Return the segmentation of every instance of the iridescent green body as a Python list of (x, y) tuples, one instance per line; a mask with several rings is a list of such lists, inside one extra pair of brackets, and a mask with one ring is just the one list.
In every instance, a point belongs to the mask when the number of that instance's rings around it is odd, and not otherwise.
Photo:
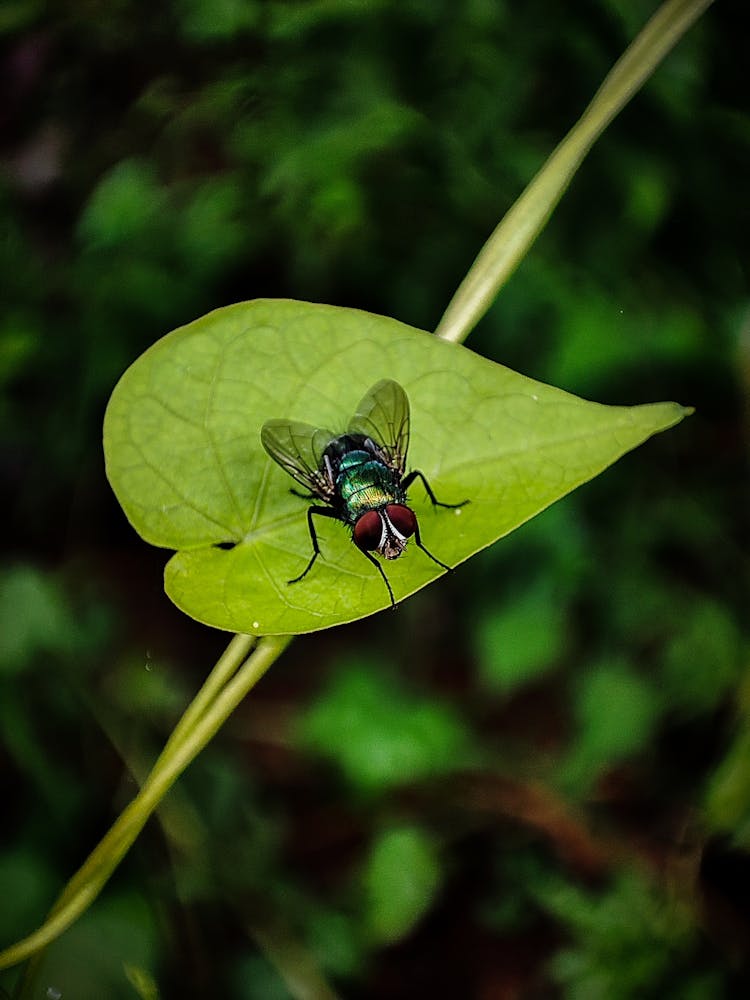
[(329, 445), (327, 451), (334, 475), (335, 490), (339, 503), (339, 511), (346, 524), (354, 525), (362, 514), (371, 510), (379, 510), (392, 503), (404, 503), (406, 499), (405, 491), (400, 487), (400, 477), (373, 453), (373, 444), (355, 435), (343, 435)]

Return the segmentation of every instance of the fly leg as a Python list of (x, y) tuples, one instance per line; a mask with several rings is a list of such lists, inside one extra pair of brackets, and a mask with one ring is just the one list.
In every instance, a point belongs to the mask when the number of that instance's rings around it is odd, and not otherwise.
[[(459, 508), (470, 502), (468, 499), (456, 504), (451, 504), (438, 501), (424, 474), (418, 470), (413, 470), (404, 478), (401, 484), (402, 488), (406, 491), (416, 478), (419, 478), (422, 482), (429, 498), (433, 506), (439, 506), (454, 509)], [(417, 544), (421, 546), (417, 536)]]
[[(314, 514), (337, 520), (341, 520), (334, 511), (326, 507), (310, 506), (307, 511), (308, 528), (313, 547), (313, 553), (306, 567), (299, 576), (286, 582), (290, 585), (299, 582), (308, 574), (317, 558), (321, 553), (313, 520)], [(396, 604), (391, 586), (381, 565), (369, 552), (362, 550), (362, 554), (374, 565), (383, 579), (389, 595), (392, 606), (395, 610)], [(417, 539), (417, 543), (422, 548), (421, 543)]]
[[(404, 479), (401, 485), (404, 490), (408, 490), (409, 487), (418, 477), (421, 481), (433, 506), (439, 506), (444, 508), (455, 509), (459, 508), (470, 502), (468, 499), (456, 504), (450, 504), (438, 501), (424, 474), (418, 470), (412, 470)], [(414, 535), (415, 544), (434, 562), (448, 572), (451, 568), (436, 557), (426, 548), (422, 542), (418, 524), (416, 524)]]
[(360, 550), (365, 557), (373, 564), (380, 574), (388, 590), (392, 608), (395, 610), (396, 604), (390, 583), (389, 582), (382, 566), (369, 551), (364, 550)]
[(300, 581), (305, 577), (312, 567), (316, 559), (320, 554), (320, 550), (314, 524), (312, 518), (314, 514), (327, 517), (338, 520), (338, 516), (334, 511), (326, 507), (312, 506), (307, 509), (307, 519), (309, 532), (313, 547), (313, 554), (303, 572), (297, 577), (286, 582), (290, 585)]
[[(451, 568), (436, 557), (426, 548), (422, 542), (418, 524), (416, 524), (414, 536), (415, 544), (435, 563), (447, 571), (451, 571)], [(463, 505), (448, 505), (440, 504), (440, 506), (458, 507)], [(465, 503), (469, 501), (464, 501)]]

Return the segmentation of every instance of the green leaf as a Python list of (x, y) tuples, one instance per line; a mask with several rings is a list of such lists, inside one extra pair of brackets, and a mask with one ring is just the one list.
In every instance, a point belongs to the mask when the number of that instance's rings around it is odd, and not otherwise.
[(177, 9), (181, 28), (186, 37), (199, 41), (231, 39), (255, 26), (260, 16), (260, 5), (247, 0), (185, 0), (180, 0)]
[(563, 770), (564, 777), (570, 783), (578, 784), (590, 782), (608, 764), (622, 759), (642, 749), (650, 737), (657, 723), (659, 706), (657, 692), (624, 663), (604, 661), (591, 668), (581, 679), (576, 707), (579, 724), (579, 734)]
[(4, 899), (13, 900), (13, 905), (0, 907), (0, 933), (3, 941), (12, 940), (21, 927), (30, 926), (44, 913), (56, 885), (57, 877), (55, 872), (47, 868), (40, 855), (27, 846), (20, 846), (20, 842), (14, 847), (8, 839), (0, 856), (0, 884), (3, 888)]
[[(50, 983), (59, 997), (99, 997), (111, 1000), (135, 1000), (133, 969), (141, 970), (139, 979), (141, 986), (151, 978), (157, 963), (157, 930), (156, 919), (148, 901), (137, 893), (123, 890), (104, 899), (60, 939), (56, 940), (44, 953), (44, 983)], [(47, 998), (53, 994), (51, 990), (46, 992)], [(148, 995), (140, 992), (142, 999)], [(34, 996), (46, 996), (43, 992)]]
[[(551, 974), (565, 989), (565, 997), (622, 1000), (645, 997), (681, 997), (689, 995), (683, 985), (681, 969), (690, 952), (692, 933), (688, 912), (673, 901), (667, 906), (667, 900), (636, 871), (615, 874), (612, 884), (597, 892), (586, 891), (561, 879), (549, 878), (535, 887), (535, 894), (542, 907), (556, 917), (566, 931), (567, 944), (552, 958)], [(697, 994), (709, 997), (721, 995), (720, 991)]]
[(29, 565), (21, 565), (7, 569), (0, 576), (0, 674), (18, 674), (31, 665), (32, 656), (41, 651), (68, 651), (74, 646), (76, 638), (75, 622), (59, 588), (52, 577)]
[(684, 623), (669, 642), (664, 655), (661, 690), (669, 707), (691, 715), (713, 710), (742, 675), (746, 658), (742, 636), (737, 626), (725, 608), (715, 602), (700, 597), (685, 604)]
[[(530, 379), (451, 344), (387, 318), (348, 309), (284, 300), (258, 300), (222, 308), (162, 338), (134, 363), (115, 388), (105, 416), (104, 441), (107, 472), (112, 486), (134, 528), (150, 543), (179, 550), (166, 566), (166, 592), (185, 613), (214, 627), (254, 634), (304, 633), (355, 620), (389, 606), (384, 584), (338, 523), (325, 521), (317, 529), (323, 556), (302, 583), (287, 585), (307, 564), (311, 551), (303, 501), (289, 493), (293, 481), (263, 453), (259, 435), (264, 420), (284, 417), (343, 431), (363, 393), (382, 377), (396, 378), (408, 393), (413, 413), (409, 467), (423, 470), (440, 500), (472, 502), (460, 510), (433, 509), (419, 485), (410, 494), (426, 546), (451, 567), (496, 541), (659, 430), (672, 426), (690, 411), (674, 403), (607, 408)], [(402, 601), (444, 572), (413, 546), (406, 557), (388, 564), (387, 572), (397, 599)]]
[(379, 945), (396, 941), (409, 932), (431, 904), (440, 882), (441, 870), (437, 854), (431, 840), (417, 827), (404, 827), (384, 832), (374, 844), (364, 872), (367, 924), (372, 937)]
[(370, 665), (345, 663), (311, 707), (301, 724), (300, 735), (307, 744), (335, 761), (353, 785), (363, 791), (377, 792), (402, 783), (413, 782), (450, 772), (466, 765), (470, 757), (470, 739), (459, 717), (447, 706), (411, 696), (386, 675), (387, 666), (377, 662)]
[(98, 251), (121, 244), (128, 244), (150, 230), (157, 223), (164, 204), (164, 195), (158, 185), (152, 168), (149, 164), (136, 160), (124, 160), (115, 166), (101, 181), (91, 196), (79, 223), (79, 235), (87, 246)]
[(542, 583), (522, 593), (506, 606), (491, 613), (480, 622), (476, 631), (476, 641), (481, 676), (487, 685), (500, 691), (508, 692), (552, 669), (565, 644), (565, 606), (550, 586)]

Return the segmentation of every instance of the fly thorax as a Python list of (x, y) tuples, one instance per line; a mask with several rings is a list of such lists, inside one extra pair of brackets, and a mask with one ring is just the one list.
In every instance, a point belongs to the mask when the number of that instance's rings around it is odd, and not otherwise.
[(394, 492), (388, 481), (388, 470), (380, 463), (373, 460), (366, 452), (353, 452), (345, 455), (339, 466), (336, 481), (336, 488), (343, 505), (349, 523), (353, 523), (364, 513), (369, 510), (375, 510), (383, 507), (394, 499)]
[(359, 449), (355, 449), (344, 453), (338, 459), (338, 471), (340, 475), (348, 475), (356, 472), (373, 460), (372, 457), (368, 452)]

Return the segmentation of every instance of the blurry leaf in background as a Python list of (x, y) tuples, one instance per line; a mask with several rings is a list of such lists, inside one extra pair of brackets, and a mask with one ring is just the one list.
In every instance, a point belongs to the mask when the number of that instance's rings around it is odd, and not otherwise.
[[(555, 346), (545, 364), (545, 376), (562, 387), (575, 386), (580, 393), (614, 378), (622, 379), (628, 371), (637, 371), (645, 365), (655, 371), (658, 365), (685, 363), (692, 357), (699, 358), (706, 329), (700, 318), (687, 308), (680, 309), (675, 305), (666, 312), (660, 312), (653, 306), (643, 307), (641, 293), (630, 289), (626, 295), (614, 296), (587, 278), (579, 276), (573, 287), (567, 286), (560, 301), (560, 327)], [(603, 330), (608, 331), (608, 336), (602, 337)]]
[(648, 156), (642, 149), (630, 157), (622, 155), (617, 164), (621, 167), (626, 194), (624, 209), (624, 217), (640, 237), (644, 232), (651, 234), (661, 224), (672, 205), (674, 187), (671, 172), (656, 158)]
[(362, 967), (365, 960), (362, 937), (358, 923), (354, 921), (349, 913), (340, 912), (318, 905), (311, 911), (306, 928), (306, 937), (311, 950), (316, 957), (321, 967), (327, 974), (338, 977), (355, 976)]
[(203, 180), (193, 188), (184, 207), (178, 212), (177, 223), (179, 229), (176, 236), (180, 257), (186, 270), (195, 274), (202, 281), (219, 274), (226, 269), (234, 266), (236, 257), (240, 256), (245, 250), (247, 242), (258, 237), (248, 231), (248, 222), (243, 217), (242, 192), (237, 178), (231, 175), (221, 175)]
[(671, 637), (666, 647), (661, 672), (660, 689), (667, 709), (693, 714), (713, 711), (726, 696), (730, 688), (740, 679), (742, 670), (748, 663), (750, 650), (742, 638), (737, 625), (724, 607), (706, 597), (696, 597), (677, 609), (680, 613), (680, 627)]
[(509, 693), (521, 684), (540, 676), (555, 667), (558, 658), (565, 648), (567, 636), (566, 607), (547, 581), (542, 581), (505, 602), (495, 613), (488, 613), (478, 624), (475, 637), (480, 675), (487, 686), (503, 693)]
[(705, 812), (708, 825), (711, 830), (729, 834), (735, 842), (746, 850), (750, 850), (750, 751), (750, 673), (745, 669), (736, 697), (735, 729), (730, 745), (719, 764), (709, 776), (705, 792)]
[(508, 603), (522, 600), (524, 594), (533, 595), (538, 587), (547, 586), (566, 616), (570, 613), (570, 606), (589, 576), (591, 557), (585, 522), (580, 510), (580, 496), (574, 494), (562, 499), (506, 537), (501, 545), (488, 549), (476, 559), (474, 565), (478, 580), (477, 592), (474, 599), (482, 614), (476, 617), (490, 619)]
[(231, 997), (238, 1000), (295, 1000), (277, 970), (264, 956), (256, 953), (248, 953), (235, 960), (231, 973)]
[(212, 899), (218, 895), (228, 899), (241, 900), (249, 893), (290, 895), (279, 858), (286, 831), (285, 813), (264, 800), (264, 792), (250, 768), (241, 767), (233, 756), (210, 747), (202, 755), (188, 778), (189, 786), (185, 789), (189, 811), (183, 810), (181, 826), (186, 848), (175, 868), (182, 898), (196, 901)]
[(403, 685), (390, 677), (388, 664), (375, 661), (366, 663), (354, 661), (340, 666), (326, 687), (311, 704), (300, 724), (300, 739), (316, 752), (327, 757), (339, 767), (353, 787), (367, 793), (383, 791), (392, 786), (421, 780), (451, 772), (465, 766), (471, 760), (471, 737), (457, 710), (432, 698), (418, 698), (408, 693)]
[[(8, 383), (24, 371), (31, 363), (38, 348), (39, 333), (33, 316), (23, 311), (7, 312), (0, 322), (0, 387), (5, 389)], [(0, 407), (6, 406), (4, 398), (0, 402)], [(0, 417), (4, 411), (0, 408)]]
[(78, 639), (78, 627), (58, 585), (51, 576), (28, 565), (20, 565), (3, 571), (0, 575), (0, 675), (18, 673), (31, 666), (35, 655), (40, 652), (68, 652), (75, 646)]
[(31, 929), (43, 916), (49, 906), (49, 902), (58, 886), (57, 874), (49, 868), (38, 852), (30, 846), (4, 847), (0, 854), (0, 884), (4, 900), (12, 900), (13, 906), (0, 906), (0, 941), (10, 941), (18, 934), (19, 928)]
[(258, 238), (247, 219), (239, 177), (230, 172), (160, 182), (153, 164), (145, 160), (129, 159), (116, 164), (102, 179), (91, 194), (79, 220), (77, 234), (81, 245), (79, 293), (86, 297), (92, 324), (112, 323), (112, 317), (120, 311), (130, 319), (145, 307), (152, 314), (177, 308), (185, 309), (199, 288), (237, 266), (237, 261)]
[(43, 0), (6, 0), (0, 11), (0, 36), (17, 31), (34, 22), (38, 18), (44, 7)]
[(578, 680), (574, 709), (578, 724), (577, 734), (562, 769), (563, 780), (574, 787), (587, 787), (607, 766), (642, 750), (652, 734), (658, 719), (660, 703), (657, 690), (636, 674), (626, 662), (604, 660), (595, 664), (584, 671)]
[(538, 901), (559, 919), (572, 938), (572, 944), (558, 952), (551, 964), (553, 976), (564, 987), (566, 996), (573, 1000), (584, 997), (611, 1000), (637, 1000), (644, 997), (680, 998), (689, 996), (698, 1000), (712, 1000), (723, 995), (721, 979), (718, 975), (696, 975), (689, 965), (694, 933), (688, 913), (679, 909), (679, 903), (666, 901), (637, 874), (620, 874), (604, 893), (591, 893), (552, 878), (536, 887)]
[(102, 998), (108, 1000), (134, 1000), (134, 989), (125, 970), (127, 966), (140, 968), (143, 975), (154, 976), (157, 950), (157, 924), (155, 916), (145, 897), (135, 890), (110, 892), (106, 895), (60, 938), (46, 949), (39, 981), (51, 989), (60, 988), (61, 997)]
[[(663, 643), (665, 634), (671, 634), (676, 620), (683, 621), (683, 606), (677, 601), (673, 588), (655, 572), (649, 572), (639, 560), (618, 562), (618, 572), (611, 575), (607, 595), (609, 618), (607, 625), (608, 637), (617, 639), (619, 645), (633, 648), (656, 647)], [(642, 552), (648, 543), (644, 538), (640, 547)], [(625, 545), (631, 539), (624, 529)]]
[(105, 690), (114, 704), (118, 705), (125, 717), (135, 717), (157, 725), (167, 731), (181, 713), (188, 700), (188, 691), (178, 672), (169, 665), (153, 658), (148, 649), (137, 655), (134, 651), (118, 663), (118, 668), (107, 673)]
[(278, 200), (282, 215), (308, 239), (325, 234), (326, 241), (335, 241), (350, 232), (361, 231), (366, 221), (361, 185), (357, 180), (357, 173), (365, 163), (380, 151), (391, 146), (415, 124), (416, 117), (413, 111), (390, 100), (374, 95), (365, 87), (362, 92), (372, 102), (368, 107), (354, 109), (349, 119), (328, 128), (297, 135), (293, 142), (287, 139), (288, 148), (271, 167), (264, 181), (261, 194)]
[[(28, 794), (35, 805), (30, 817), (33, 826), (35, 810), (53, 810), (60, 822), (74, 822), (85, 789), (77, 783), (71, 787), (71, 766), (69, 758), (50, 750), (49, 741), (58, 730), (65, 732), (69, 717), (80, 712), (80, 702), (71, 697), (71, 686), (65, 672), (71, 663), (75, 663), (76, 683), (82, 681), (91, 662), (88, 655), (108, 632), (108, 620), (97, 620), (98, 606), (83, 607), (80, 601), (75, 616), (57, 576), (30, 565), (21, 564), (0, 571), (0, 744), (7, 760), (13, 760), (28, 781)], [(32, 691), (41, 685), (47, 688), (42, 709)]]
[(0, 700), (0, 730), (7, 758), (14, 761), (27, 782), (26, 802), (31, 796), (34, 806), (32, 821), (42, 814), (53, 810), (57, 823), (73, 823), (87, 790), (74, 780), (73, 766), (68, 756), (58, 756), (49, 750), (50, 718), (55, 719), (55, 730), (65, 731), (70, 709), (67, 686), (63, 688), (62, 697), (56, 689), (46, 704), (48, 718), (39, 714), (36, 701), (30, 701), (22, 687), (13, 681), (13, 687), (3, 691)]
[(379, 835), (373, 844), (364, 868), (363, 878), (366, 926), (373, 943), (382, 945), (397, 941), (410, 932), (432, 903), (441, 881), (442, 869), (435, 848), (430, 838), (417, 827), (403, 827), (393, 829)]
[(144, 238), (148, 241), (154, 228), (158, 227), (165, 205), (165, 193), (157, 183), (153, 166), (146, 161), (126, 160), (116, 165), (101, 180), (91, 195), (79, 221), (79, 234), (84, 244), (93, 249), (100, 250), (120, 244), (131, 244), (139, 242)]
[(728, 832), (736, 843), (746, 850), (750, 850), (750, 766), (750, 722), (743, 718), (728, 750), (716, 769), (709, 777), (705, 799), (705, 813), (708, 826), (713, 831)]
[(181, 29), (186, 37), (194, 41), (205, 41), (229, 39), (246, 30), (255, 27), (261, 17), (262, 5), (255, 0), (178, 0), (176, 7)]
[(535, 849), (533, 845), (514, 844), (511, 851), (502, 840), (498, 840), (488, 881), (490, 889), (481, 901), (477, 911), (478, 918), (482, 924), (495, 930), (512, 934), (528, 928), (539, 919), (539, 907), (535, 894), (537, 885), (546, 884), (549, 877), (549, 870), (546, 861)]

